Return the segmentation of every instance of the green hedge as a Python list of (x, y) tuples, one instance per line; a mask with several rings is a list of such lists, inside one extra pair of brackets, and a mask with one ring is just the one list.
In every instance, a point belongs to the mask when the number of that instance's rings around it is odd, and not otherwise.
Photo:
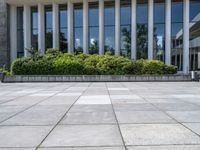
[(12, 74), (17, 75), (154, 75), (173, 74), (177, 73), (177, 67), (170, 65), (165, 65), (163, 62), (155, 60), (140, 60), (134, 61), (124, 57), (120, 56), (114, 56), (109, 54), (103, 55), (95, 55), (77, 54), (79, 55), (73, 54), (63, 53), (57, 50), (49, 49), (44, 56), (39, 56), (33, 59), (32, 57), (26, 58), (21, 58), (14, 61), (11, 67)]

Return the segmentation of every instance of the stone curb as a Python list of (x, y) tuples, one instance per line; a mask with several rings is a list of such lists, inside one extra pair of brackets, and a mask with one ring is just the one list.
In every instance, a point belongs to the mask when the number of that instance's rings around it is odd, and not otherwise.
[(146, 76), (148, 75), (143, 76), (123, 75), (70, 75), (66, 76), (48, 75), (18, 75), (14, 76), (5, 76), (2, 82), (6, 83), (19, 82), (169, 82), (188, 81), (192, 81), (191, 76), (187, 75), (166, 75), (160, 76), (152, 75)]

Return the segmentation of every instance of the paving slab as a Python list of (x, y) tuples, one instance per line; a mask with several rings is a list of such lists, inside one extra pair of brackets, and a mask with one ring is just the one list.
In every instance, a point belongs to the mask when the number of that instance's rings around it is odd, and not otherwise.
[(123, 147), (80, 147), (76, 148), (72, 147), (74, 148), (40, 148), (37, 150), (125, 150), (125, 148)]
[(76, 112), (78, 113), (68, 113), (65, 118), (61, 121), (61, 124), (116, 124), (116, 120), (113, 112), (88, 112), (90, 113), (86, 112), (87, 113), (80, 112)]
[(173, 145), (169, 146), (137, 146), (129, 147), (126, 149), (131, 150), (198, 150), (200, 149), (200, 145)]
[(72, 112), (113, 112), (112, 105), (103, 104), (101, 105), (93, 104), (95, 105), (75, 105), (69, 110), (70, 114)]
[(200, 136), (200, 123), (184, 123), (184, 125), (194, 132)]
[(0, 105), (0, 122), (5, 120), (14, 115), (26, 109), (28, 107), (26, 106), (6, 106)]
[(0, 146), (1, 148), (5, 147), (9, 148), (16, 147), (22, 148), (27, 147), (27, 148), (31, 147), (35, 147), (39, 145), (40, 143), (45, 137), (52, 128), (51, 126), (0, 126)]
[(85, 105), (92, 104), (90, 105), (95, 104), (100, 104), (98, 105), (103, 104), (111, 104), (111, 103), (110, 99), (108, 95), (102, 95), (104, 96), (100, 95), (95, 95), (97, 96), (81, 96), (75, 104), (87, 104)]
[(69, 125), (65, 126), (58, 126), (47, 138), (42, 144), (41, 146), (44, 147), (57, 147), (72, 146), (70, 147), (83, 146), (85, 147), (90, 146), (123, 146), (122, 140), (120, 136), (120, 133), (117, 126), (115, 125)]
[(146, 103), (142, 104), (141, 103), (137, 104), (113, 104), (114, 110), (117, 112), (124, 112), (139, 111), (158, 111), (158, 109), (154, 106), (151, 104)]
[(193, 122), (199, 122), (200, 124), (200, 111), (168, 111), (167, 113), (172, 117), (176, 119), (177, 121), (182, 122), (191, 122), (195, 123)]
[(71, 106), (35, 106), (13, 117), (2, 123), (2, 125), (53, 125), (57, 124), (58, 121), (62, 118), (65, 113), (69, 108)]
[(120, 125), (121, 130), (125, 141), (125, 144), (129, 146), (130, 145), (149, 145), (147, 146), (154, 145), (176, 145), (180, 144), (184, 145), (191, 144), (200, 144), (200, 137), (195, 134), (186, 128), (178, 124), (130, 124), (128, 125)]
[(118, 122), (122, 124), (125, 123), (175, 123), (176, 121), (164, 113), (159, 111), (129, 111), (131, 112), (125, 111), (121, 111), (123, 112), (116, 112)]

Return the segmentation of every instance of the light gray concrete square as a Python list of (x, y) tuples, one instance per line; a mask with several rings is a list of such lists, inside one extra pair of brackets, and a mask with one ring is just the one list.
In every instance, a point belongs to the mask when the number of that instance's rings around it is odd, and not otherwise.
[(58, 126), (47, 138), (41, 146), (43, 147), (47, 147), (72, 146), (70, 147), (83, 146), (85, 147), (90, 146), (118, 146), (123, 145), (121, 137), (117, 126), (113, 125), (69, 125), (65, 126)]
[(37, 150), (125, 150), (125, 148), (121, 147), (75, 147), (71, 148), (40, 148)]
[(154, 105), (160, 109), (166, 111), (189, 111), (200, 110), (200, 106), (194, 104), (188, 103), (155, 103)]
[(6, 106), (0, 105), (0, 122), (6, 119), (7, 119), (12, 116), (26, 109), (28, 107), (26, 106)]
[(103, 104), (111, 104), (111, 103), (110, 99), (108, 95), (96, 95), (94, 96), (81, 96), (75, 104), (80, 104), (84, 105), (83, 104), (89, 105), (92, 104), (90, 105), (96, 104), (100, 104), (98, 105)]
[(57, 123), (63, 116), (65, 113), (69, 108), (69, 106), (35, 106), (13, 117), (2, 123), (4, 125), (53, 125)]
[(200, 135), (200, 123), (185, 123), (183, 124), (197, 134)]
[(152, 105), (147, 103), (141, 104), (142, 103), (138, 104), (113, 104), (114, 108), (115, 111), (118, 112), (124, 112), (139, 111), (157, 111), (158, 109)]
[(39, 145), (51, 129), (53, 127), (49, 126), (0, 126), (0, 146), (1, 148), (5, 147), (6, 148), (19, 147), (23, 148), (24, 147), (35, 147)]
[(124, 140), (125, 140), (125, 144), (130, 146), (131, 145), (149, 145), (147, 146), (154, 145), (178, 145), (183, 144), (181, 145), (196, 144), (200, 144), (200, 137), (195, 134), (186, 128), (178, 124), (131, 124), (127, 125), (120, 125), (120, 126)]
[(113, 112), (112, 105), (74, 105), (69, 111), (70, 113), (73, 112)]
[(113, 112), (90, 112), (88, 113), (78, 112), (76, 113), (68, 113), (66, 117), (61, 121), (61, 124), (115, 124), (116, 122), (116, 120)]
[(199, 122), (200, 124), (200, 111), (168, 111), (167, 113), (178, 121), (181, 122), (191, 122), (195, 123), (193, 122)]
[(171, 145), (167, 146), (136, 146), (128, 147), (128, 150), (199, 150), (200, 148), (200, 146), (198, 145)]
[(126, 112), (128, 111), (123, 111), (121, 112), (116, 112), (118, 122), (121, 123), (175, 123), (175, 121), (164, 113), (159, 111), (134, 111)]
[(52, 97), (51, 97), (44, 101), (38, 104), (39, 105), (70, 105), (74, 103), (78, 98), (78, 96), (54, 96)]

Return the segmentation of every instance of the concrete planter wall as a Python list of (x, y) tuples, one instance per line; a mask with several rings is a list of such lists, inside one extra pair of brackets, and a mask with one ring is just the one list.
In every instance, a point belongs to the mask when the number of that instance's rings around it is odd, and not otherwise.
[(80, 75), (58, 76), (48, 75), (43, 76), (37, 75), (38, 76), (30, 75), (17, 75), (15, 76), (5, 76), (3, 82), (9, 83), (10, 82), (164, 82), (187, 81), (191, 81), (191, 77), (188, 75), (173, 75), (155, 76), (137, 76), (127, 75), (123, 76), (119, 75), (120, 76), (106, 75)]

